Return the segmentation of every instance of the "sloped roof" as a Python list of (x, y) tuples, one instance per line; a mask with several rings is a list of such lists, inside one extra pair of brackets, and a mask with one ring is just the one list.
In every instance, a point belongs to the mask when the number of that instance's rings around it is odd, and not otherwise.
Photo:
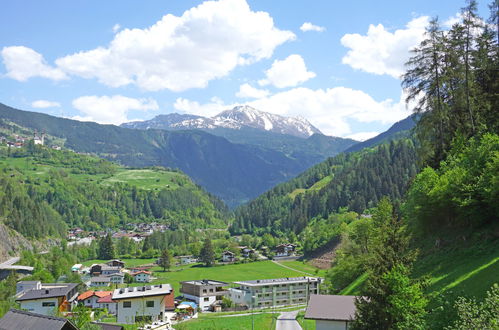
[(96, 301), (99, 303), (114, 303), (116, 302), (112, 300), (112, 293), (114, 292), (110, 291), (110, 294), (100, 298)]
[(33, 289), (28, 291), (23, 295), (20, 298), (16, 299), (18, 301), (29, 300), (49, 298), (65, 296), (72, 290), (79, 285), (75, 283), (66, 283), (63, 285), (59, 285), (55, 287), (44, 287), (50, 284), (44, 284), (42, 289)]
[(78, 296), (77, 300), (84, 300), (91, 297), (95, 295), (96, 296), (100, 298), (110, 295), (114, 292), (112, 291), (96, 291), (90, 290), (83, 293)]
[(0, 329), (3, 330), (19, 329), (28, 330), (44, 330), (48, 329), (55, 330), (78, 330), (78, 328), (69, 320), (62, 318), (33, 313), (14, 309), (10, 309), (0, 320)]
[(309, 304), (306, 310), (305, 319), (340, 321), (350, 321), (354, 319), (356, 310), (355, 301), (356, 296), (328, 295), (311, 295), (310, 297)]

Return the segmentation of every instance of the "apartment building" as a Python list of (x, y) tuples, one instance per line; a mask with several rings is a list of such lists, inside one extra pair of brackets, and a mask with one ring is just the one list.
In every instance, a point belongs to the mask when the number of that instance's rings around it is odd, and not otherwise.
[(180, 291), (182, 293), (183, 297), (196, 303), (202, 311), (209, 311), (213, 309), (215, 305), (219, 304), (222, 300), (223, 296), (228, 295), (228, 291), (222, 287), (229, 285), (225, 282), (216, 281), (212, 280), (194, 280), (192, 281), (187, 281), (181, 282), (181, 286)]

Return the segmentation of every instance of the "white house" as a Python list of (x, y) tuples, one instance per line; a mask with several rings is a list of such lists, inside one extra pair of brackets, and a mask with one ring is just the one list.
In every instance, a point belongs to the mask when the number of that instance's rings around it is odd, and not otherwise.
[(316, 321), (316, 330), (342, 330), (349, 329), (349, 325), (352, 320), (354, 320), (356, 311), (355, 300), (356, 296), (324, 295), (311, 295), (305, 315), (305, 319), (311, 319)]
[(100, 307), (98, 308), (102, 308), (107, 309), (107, 311), (111, 314), (116, 315), (117, 311), (117, 301), (116, 303), (113, 299), (112, 301), (112, 291), (109, 295), (99, 298), (97, 301)]
[(179, 256), (177, 257), (178, 259), (180, 264), (190, 264), (195, 262), (198, 260), (193, 256)]
[(30, 290), (34, 289), (38, 290), (42, 288), (42, 285), (40, 281), (18, 281), (16, 285), (16, 295), (20, 295)]
[(235, 254), (233, 252), (229, 251), (224, 251), (222, 254), (222, 261), (225, 262), (234, 262), (235, 260)]
[(136, 282), (143, 283), (147, 283), (151, 281), (151, 272), (142, 270), (134, 273), (129, 274), (134, 278), (135, 283)]
[(54, 315), (56, 311), (62, 312), (71, 310), (72, 306), (76, 303), (76, 299), (78, 295), (78, 291), (77, 290), (78, 284), (74, 283), (66, 283), (62, 284), (41, 284), (41, 289), (31, 289), (25, 292), (15, 300), (20, 304), (21, 309), (40, 314), (47, 315)]
[(76, 273), (80, 272), (83, 266), (82, 264), (76, 264), (72, 266), (71, 270), (72, 272), (76, 272)]
[(208, 280), (194, 280), (192, 281), (187, 281), (181, 282), (181, 286), (180, 291), (182, 293), (183, 297), (196, 303), (202, 311), (208, 311), (212, 310), (215, 305), (219, 304), (224, 296), (228, 295), (228, 291), (222, 287), (228, 285), (228, 283), (218, 281)]
[(128, 324), (133, 324), (140, 321), (150, 322), (159, 321), (163, 321), (170, 315), (174, 315), (174, 291), (170, 284), (161, 284), (157, 285), (150, 285), (139, 287), (134, 287), (115, 289), (111, 299), (117, 303), (117, 323)]
[(109, 286), (111, 283), (111, 278), (107, 276), (95, 276), (90, 278), (90, 286), (95, 287), (100, 287)]
[(79, 295), (77, 299), (78, 303), (90, 308), (101, 308), (101, 304), (97, 301), (101, 298), (112, 294), (114, 292), (112, 291), (95, 291), (89, 290)]
[(119, 272), (121, 273), (117, 273), (106, 275), (103, 276), (110, 278), (110, 283), (115, 284), (123, 284), (124, 282), (124, 273)]

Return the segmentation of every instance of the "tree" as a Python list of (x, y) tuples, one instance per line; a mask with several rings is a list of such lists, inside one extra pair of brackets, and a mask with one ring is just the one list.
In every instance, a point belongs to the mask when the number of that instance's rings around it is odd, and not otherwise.
[(215, 262), (215, 255), (211, 240), (207, 237), (204, 242), (204, 244), (200, 252), (200, 259), (205, 265), (206, 266), (212, 266)]
[(115, 251), (114, 246), (111, 235), (109, 232), (108, 234), (99, 241), (99, 258), (105, 260), (109, 259), (113, 259), (115, 256)]
[(374, 242), (371, 248), (372, 253), (368, 264), (369, 274), (362, 297), (357, 298), (356, 303), (357, 309), (355, 321), (352, 325), (352, 329), (424, 329), (424, 322), (425, 308), (427, 301), (422, 292), (421, 283), (414, 281), (409, 278), (412, 263), (415, 258), (415, 254), (409, 250), (409, 238), (402, 223), (401, 219), (393, 215), (393, 206), (387, 198), (383, 198), (379, 203), (378, 208), (373, 217), (374, 228), (378, 229), (373, 235)]
[(168, 249), (164, 249), (162, 252), (160, 259), (160, 265), (163, 269), (163, 271), (169, 270), (171, 268), (171, 264), (172, 258), (170, 253)]
[(488, 329), (495, 329), (499, 328), (499, 284), (495, 284), (487, 293), (487, 297), (480, 303), (472, 299), (467, 299), (463, 297), (459, 297), (455, 302), (455, 308), (457, 309), (458, 319), (454, 322), (452, 326), (446, 327), (446, 330)]

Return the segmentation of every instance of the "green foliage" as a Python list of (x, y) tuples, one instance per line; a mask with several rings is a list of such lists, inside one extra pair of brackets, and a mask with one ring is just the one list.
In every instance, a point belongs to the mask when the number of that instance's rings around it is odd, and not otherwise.
[(206, 238), (204, 242), (203, 246), (200, 252), (200, 261), (206, 265), (204, 266), (213, 266), (215, 262), (215, 255), (211, 240), (212, 239)]
[(163, 269), (163, 271), (170, 270), (172, 261), (172, 257), (169, 251), (170, 250), (164, 249), (161, 254), (160, 263), (159, 263), (160, 265)]
[(99, 242), (99, 248), (98, 257), (101, 259), (107, 260), (115, 258), (115, 250), (113, 241), (110, 233), (109, 232), (106, 236), (101, 238)]
[(482, 302), (478, 302), (473, 299), (467, 299), (463, 297), (459, 297), (455, 302), (455, 307), (457, 311), (458, 318), (451, 326), (444, 328), (448, 330), (487, 329), (499, 329), (499, 285), (495, 284), (487, 293), (486, 297)]

